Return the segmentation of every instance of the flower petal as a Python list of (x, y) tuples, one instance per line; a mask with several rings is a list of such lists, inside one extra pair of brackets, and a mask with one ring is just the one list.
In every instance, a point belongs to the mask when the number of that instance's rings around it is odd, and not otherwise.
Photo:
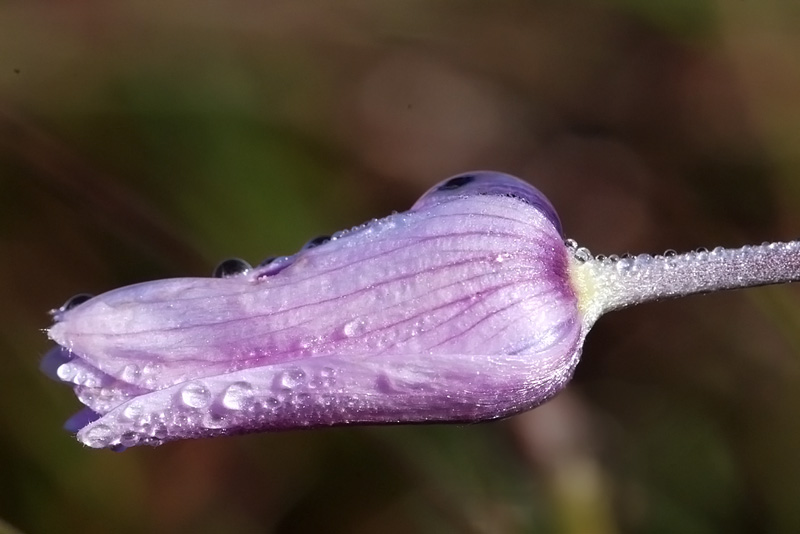
[(89, 446), (121, 448), (185, 438), (304, 427), (364, 423), (474, 421), (498, 418), (535, 406), (555, 394), (573, 374), (585, 332), (569, 273), (570, 262), (554, 209), (538, 190), (509, 175), (479, 171), (447, 180), (424, 195), (411, 210), (315, 240), (294, 255), (276, 258), (254, 268), (226, 269), (223, 277), (169, 279), (130, 286), (59, 308), (48, 335), (63, 348), (48, 355), (42, 365), (48, 373), (73, 384), (78, 398), (89, 408), (69, 424), (87, 423), (77, 437)]
[(567, 279), (567, 253), (550, 220), (532, 206), (504, 197), (473, 196), (431, 206), (426, 210), (395, 215), (298, 255), (291, 266), (272, 276), (260, 279), (258, 269), (242, 277), (164, 280), (131, 286), (100, 295), (66, 313), (48, 332), (54, 340), (106, 374), (139, 387), (155, 390), (191, 379), (253, 367), (331, 354), (421, 353), (504, 354), (519, 352), (539, 340), (553, 319), (533, 313), (543, 302), (552, 301), (575, 313), (576, 299)]
[(555, 343), (542, 353), (510, 356), (448, 354), (442, 355), (396, 354), (381, 356), (346, 357), (328, 356), (243, 370), (191, 381), (146, 394), (126, 402), (80, 430), (77, 438), (89, 447), (128, 447), (141, 444), (156, 445), (170, 440), (273, 430), (352, 424), (442, 422), (471, 422), (499, 418), (532, 408), (553, 396), (570, 378), (579, 357), (580, 328), (576, 321), (564, 324), (555, 335)]

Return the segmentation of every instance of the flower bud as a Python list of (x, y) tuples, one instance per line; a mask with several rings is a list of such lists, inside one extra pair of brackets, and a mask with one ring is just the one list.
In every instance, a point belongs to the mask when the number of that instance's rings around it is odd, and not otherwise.
[(272, 430), (351, 424), (440, 422), (472, 422), (503, 417), (534, 407), (556, 394), (573, 374), (585, 332), (570, 275), (571, 259), (554, 209), (540, 191), (511, 176), (489, 171), (456, 176), (431, 189), (409, 210), (338, 233), (298, 252), (251, 269), (245, 262), (227, 265), (220, 277), (167, 279), (121, 288), (55, 311), (49, 335), (60, 346), (46, 357), (43, 368), (74, 387), (77, 396), (89, 409), (69, 421), (81, 441), (90, 447), (125, 447), (179, 439)]
[(488, 171), (453, 176), (430, 190), (409, 210), (329, 236), (316, 237), (293, 256), (273, 257), (254, 268), (242, 260), (227, 260), (208, 278), (177, 278), (132, 285), (97, 296), (78, 295), (53, 312), (55, 323), (47, 333), (58, 345), (42, 361), (42, 371), (71, 385), (85, 408), (64, 425), (89, 447), (122, 448), (179, 439), (332, 425), (481, 421), (504, 417), (536, 406), (559, 392), (573, 375), (587, 331), (603, 313), (643, 302), (712, 291), (800, 280), (800, 241), (678, 254), (596, 257), (563, 236), (555, 209), (538, 190), (512, 176)]

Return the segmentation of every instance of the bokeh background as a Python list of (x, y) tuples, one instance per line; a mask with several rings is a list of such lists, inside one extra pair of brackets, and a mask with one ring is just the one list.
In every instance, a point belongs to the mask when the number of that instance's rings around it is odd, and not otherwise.
[(79, 406), (71, 392), (39, 375), (38, 360), (47, 349), (48, 311), (78, 292), (98, 293), (121, 285), (171, 276), (207, 275), (219, 260), (236, 255), (252, 261), (295, 251), (307, 239), (408, 207), (429, 185), (458, 172), (486, 167), (523, 176), (545, 192), (558, 208), (568, 235), (597, 253), (654, 252), (792, 239), (800, 230), (800, 3), (786, 0), (572, 0), (544, 1), (393, 0), (287, 1), (4, 0), (0, 13), (0, 533), (526, 533), (800, 533), (800, 291), (793, 287), (764, 288), (642, 306), (603, 318), (590, 335), (575, 379), (565, 393), (540, 409), (500, 422), (479, 425), (339, 429), (244, 436), (113, 452), (84, 449), (59, 427)]

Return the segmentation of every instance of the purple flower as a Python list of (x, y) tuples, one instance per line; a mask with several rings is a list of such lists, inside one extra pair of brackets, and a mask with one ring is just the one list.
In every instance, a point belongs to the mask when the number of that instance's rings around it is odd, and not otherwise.
[(554, 209), (539, 191), (512, 176), (480, 172), (455, 177), (431, 189), (407, 212), (396, 214), (311, 243), (294, 256), (279, 258), (255, 268), (229, 261), (214, 278), (177, 278), (129, 286), (58, 309), (48, 335), (61, 346), (47, 357), (44, 365), (61, 380), (72, 383), (78, 397), (89, 409), (68, 424), (82, 442), (93, 447), (123, 446), (234, 433), (360, 423), (472, 421), (498, 418), (534, 407), (557, 393), (573, 374), (584, 333), (568, 272), (570, 262)]
[(429, 190), (410, 210), (312, 241), (294, 256), (274, 258), (254, 268), (237, 259), (222, 263), (212, 278), (178, 278), (132, 285), (92, 298), (80, 295), (53, 312), (55, 323), (47, 333), (58, 345), (42, 361), (43, 371), (71, 385), (86, 408), (65, 425), (87, 446), (120, 448), (186, 438), (332, 425), (427, 422), (471, 422), (500, 418), (537, 406), (561, 390), (573, 374), (587, 331), (603, 312), (644, 301), (711, 290), (796, 280), (800, 266), (797, 242), (672, 256), (598, 259), (563, 237), (555, 209), (537, 189), (509, 175), (477, 171), (452, 178)]

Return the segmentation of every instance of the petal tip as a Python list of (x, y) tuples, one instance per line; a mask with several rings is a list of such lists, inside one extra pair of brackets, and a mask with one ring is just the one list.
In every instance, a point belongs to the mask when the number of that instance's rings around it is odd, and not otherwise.
[(62, 428), (71, 433), (79, 433), (84, 428), (101, 417), (101, 415), (94, 411), (88, 408), (84, 408), (66, 420)]

